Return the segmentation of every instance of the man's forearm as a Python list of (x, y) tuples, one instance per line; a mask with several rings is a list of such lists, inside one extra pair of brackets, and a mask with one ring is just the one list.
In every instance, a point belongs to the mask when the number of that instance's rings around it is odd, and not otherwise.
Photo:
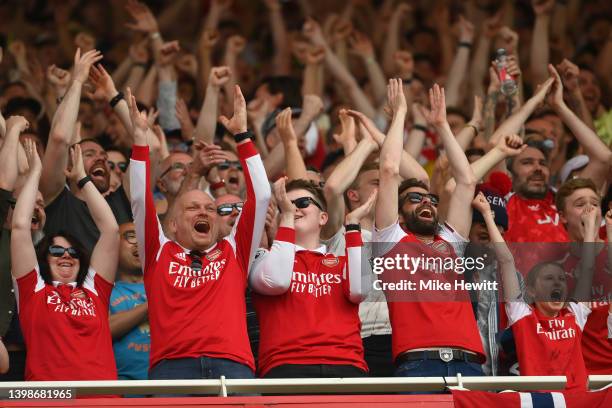
[(544, 82), (548, 76), (547, 71), (547, 66), (549, 62), (549, 34), (550, 16), (542, 15), (536, 17), (533, 33), (531, 48), (531, 63), (532, 83), (536, 84)]
[(148, 313), (148, 303), (137, 305), (137, 306), (130, 310), (116, 313), (109, 315), (109, 322), (111, 335), (114, 340), (118, 340), (124, 336), (137, 326), (147, 319)]
[(200, 140), (210, 144), (214, 139), (215, 130), (217, 122), (217, 115), (218, 105), (219, 89), (211, 85), (206, 88), (206, 94), (204, 100), (196, 126), (195, 133), (195, 141)]

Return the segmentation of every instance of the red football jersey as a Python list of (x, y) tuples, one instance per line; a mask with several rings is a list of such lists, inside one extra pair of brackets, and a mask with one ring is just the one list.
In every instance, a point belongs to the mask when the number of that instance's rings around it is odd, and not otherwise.
[(205, 252), (201, 259), (202, 266), (200, 271), (192, 269), (190, 251), (165, 237), (157, 217), (150, 182), (149, 149), (145, 146), (134, 146), (130, 165), (132, 208), (138, 241), (139, 256), (143, 263), (145, 288), (149, 302), (149, 316), (151, 339), (150, 366), (152, 367), (161, 360), (204, 356), (229, 359), (254, 368), (254, 362), (247, 334), (245, 293), (247, 285), (247, 273), (263, 230), (270, 194), (269, 184), (261, 159), (252, 143), (238, 144), (238, 154), (244, 171), (247, 190), (246, 201), (230, 235), (220, 240)]
[(26, 381), (40, 381), (117, 380), (117, 375), (109, 324), (109, 302), (113, 285), (90, 269), (82, 287), (76, 287), (68, 294), (60, 294), (59, 289), (44, 282), (41, 276), (37, 265), (35, 269), (16, 281), (20, 322), (27, 349), (25, 376)]
[[(480, 356), (483, 362), (486, 360), (481, 339), (467, 290), (450, 290), (448, 298), (452, 301), (438, 301), (444, 294), (439, 291), (428, 298), (417, 299), (407, 292), (400, 293), (404, 298), (397, 298), (397, 293), (386, 292), (392, 331), (392, 351), (394, 360), (402, 353), (410, 350), (446, 347), (458, 348), (470, 351)], [(397, 223), (382, 230), (374, 230), (374, 242), (379, 243), (374, 246), (374, 250), (378, 252), (377, 245), (383, 245), (388, 247), (380, 250), (387, 256), (393, 256), (397, 253), (406, 253), (413, 258), (426, 257), (430, 259), (440, 258), (447, 259), (455, 259), (457, 250), (462, 254), (467, 241), (446, 224), (432, 244), (426, 244), (417, 239), (412, 233), (406, 233)], [(405, 271), (406, 279), (428, 281), (445, 279), (455, 281), (463, 281), (463, 275), (454, 272), (443, 274), (427, 269), (422, 268), (411, 275)], [(382, 276), (383, 282), (386, 278), (386, 271)], [(414, 295), (421, 296), (422, 292)]]
[(506, 311), (512, 328), (517, 349), (520, 374), (530, 376), (544, 375), (549, 376), (562, 375), (567, 377), (566, 389), (587, 391), (587, 375), (581, 348), (582, 331), (590, 311), (587, 307), (579, 303), (569, 303), (568, 308), (564, 308), (557, 317), (551, 318), (541, 315), (536, 308), (532, 307), (521, 301), (512, 301), (505, 304)]
[(554, 204), (554, 198), (552, 193), (549, 191), (544, 199), (530, 199), (522, 198), (517, 194), (512, 194), (509, 199), (507, 206), (507, 210), (509, 223), (508, 230), (504, 235), (506, 242), (531, 242), (535, 243), (542, 242), (567, 242), (569, 239), (567, 232), (564, 227), (560, 222), (560, 216)]
[[(599, 374), (603, 375), (612, 373), (612, 345), (608, 340), (608, 331), (607, 322), (609, 306), (609, 302), (612, 297), (612, 272), (608, 265), (607, 251), (605, 246), (597, 256), (595, 271), (593, 278), (590, 307), (592, 311), (587, 320), (582, 336), (582, 350), (586, 367), (589, 375)], [(573, 278), (580, 259), (570, 253), (562, 262), (563, 266), (568, 275), (570, 291), (574, 285)]]
[[(262, 376), (275, 367), (287, 364), (314, 364), (353, 365), (367, 372), (367, 366), (364, 360), (358, 311), (360, 298), (351, 300), (351, 279), (361, 280), (361, 234), (357, 231), (346, 232), (346, 256), (340, 256), (325, 252), (325, 245), (317, 250), (306, 250), (295, 245), (295, 233), (293, 229), (280, 227), (270, 253), (260, 253), (254, 267), (290, 268), (291, 280), (289, 290), (282, 294), (268, 296), (255, 293), (253, 299), (260, 326), (259, 361), (259, 371)], [(283, 251), (285, 256), (282, 265), (275, 262), (273, 251)], [(265, 265), (266, 261), (274, 264)]]

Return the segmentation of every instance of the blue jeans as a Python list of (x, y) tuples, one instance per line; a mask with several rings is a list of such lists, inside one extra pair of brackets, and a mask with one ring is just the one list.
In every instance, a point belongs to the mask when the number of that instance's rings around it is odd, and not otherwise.
[(219, 379), (222, 375), (229, 379), (251, 379), (255, 378), (253, 371), (247, 366), (229, 359), (206, 357), (167, 359), (162, 360), (149, 370), (149, 379), (153, 380), (162, 379)]
[[(422, 360), (407, 361), (403, 362), (395, 369), (395, 377), (452, 377), (460, 373), (464, 376), (483, 376), (484, 374), (480, 364), (466, 361), (454, 360), (447, 362), (437, 359), (420, 359)], [(428, 392), (412, 392), (408, 394), (438, 394), (446, 392), (433, 391)]]

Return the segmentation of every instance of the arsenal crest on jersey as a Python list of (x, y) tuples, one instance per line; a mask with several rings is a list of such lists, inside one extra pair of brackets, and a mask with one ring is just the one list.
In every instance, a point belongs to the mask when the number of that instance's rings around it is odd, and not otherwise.
[(76, 298), (83, 299), (87, 297), (86, 293), (81, 289), (76, 289), (71, 293), (71, 297), (74, 298)]
[(446, 255), (450, 255), (451, 251), (450, 247), (448, 243), (444, 241), (436, 241), (431, 244), (432, 249), (433, 249), (442, 254)]
[(222, 251), (220, 249), (216, 249), (212, 251), (205, 255), (205, 258), (212, 262), (213, 261), (217, 259), (221, 254)]
[(328, 267), (333, 267), (339, 264), (339, 259), (336, 257), (330, 257), (322, 259), (321, 263), (325, 266)]

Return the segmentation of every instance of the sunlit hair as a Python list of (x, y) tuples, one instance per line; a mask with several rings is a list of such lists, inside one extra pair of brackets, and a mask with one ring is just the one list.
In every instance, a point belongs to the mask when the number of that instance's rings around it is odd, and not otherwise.
[(568, 180), (560, 186), (557, 192), (555, 199), (555, 204), (558, 210), (563, 211), (565, 210), (566, 200), (573, 192), (579, 189), (587, 188), (592, 190), (597, 196), (600, 200), (600, 196), (598, 192), (595, 183), (591, 179), (583, 178), (574, 178)]
[(300, 189), (305, 190), (312, 194), (315, 200), (320, 204), (323, 209), (323, 211), (327, 211), (327, 203), (322, 190), (319, 186), (312, 182), (308, 180), (300, 179), (292, 180), (286, 184), (286, 190), (287, 192)]

